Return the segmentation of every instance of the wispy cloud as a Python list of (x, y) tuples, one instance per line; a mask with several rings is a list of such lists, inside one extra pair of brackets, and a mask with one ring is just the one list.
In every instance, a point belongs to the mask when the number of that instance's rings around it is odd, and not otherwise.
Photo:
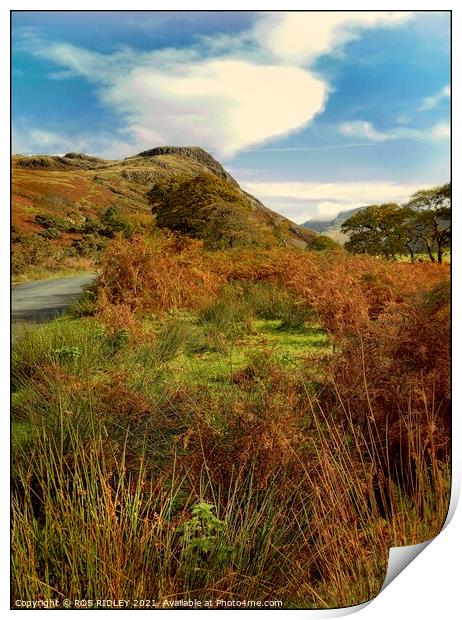
[(399, 126), (386, 131), (379, 131), (368, 121), (359, 120), (357, 121), (347, 122), (339, 124), (339, 132), (346, 136), (358, 138), (368, 139), (375, 142), (379, 142), (393, 140), (408, 138), (424, 140), (441, 140), (449, 138), (450, 134), (450, 127), (448, 122), (443, 121), (431, 126), (427, 128), (419, 129)]
[(133, 145), (116, 135), (103, 132), (97, 135), (81, 134), (70, 134), (60, 131), (52, 131), (27, 125), (23, 122), (12, 125), (12, 147), (13, 153), (26, 155), (51, 153), (61, 155), (71, 151), (78, 152), (85, 152), (110, 159), (116, 159), (133, 154)]
[(390, 135), (384, 132), (377, 131), (370, 122), (358, 120), (359, 121), (355, 121), (342, 123), (339, 128), (340, 132), (341, 133), (346, 136), (351, 136), (359, 138), (364, 138), (375, 141), (382, 141), (390, 139)]
[(450, 124), (447, 122), (441, 122), (433, 126), (431, 130), (431, 135), (436, 139), (448, 139), (450, 136)]
[(427, 111), (437, 107), (442, 101), (444, 101), (450, 97), (450, 86), (448, 85), (443, 87), (439, 92), (431, 96), (426, 97), (423, 99), (419, 109), (422, 111)]
[(379, 201), (396, 200), (407, 197), (416, 190), (416, 186), (412, 184), (401, 184), (390, 181), (383, 181), (365, 180), (367, 181), (321, 183), (317, 182), (275, 182), (269, 181), (247, 182), (246, 187), (259, 196), (268, 197), (281, 197), (302, 200), (338, 200), (366, 204)]
[(327, 183), (295, 181), (291, 182), (277, 182), (262, 180), (254, 181), (250, 180), (241, 184), (245, 189), (275, 209), (297, 222), (302, 223), (311, 218), (327, 219), (335, 216), (341, 211), (371, 204), (382, 204), (388, 202), (402, 202), (407, 200), (413, 193), (422, 188), (421, 184), (410, 183), (406, 184), (380, 180), (369, 180), (350, 182), (335, 182)]
[(341, 149), (358, 147), (369, 146), (374, 146), (374, 143), (370, 142), (361, 142), (359, 143), (340, 144), (326, 145), (312, 146), (300, 147), (282, 147), (264, 148), (266, 147), (258, 148), (244, 149), (245, 151), (258, 152), (298, 152), (318, 150), (334, 149)]

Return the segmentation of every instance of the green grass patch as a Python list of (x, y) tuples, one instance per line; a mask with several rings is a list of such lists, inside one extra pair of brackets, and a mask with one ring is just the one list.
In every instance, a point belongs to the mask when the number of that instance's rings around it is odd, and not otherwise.
[(256, 352), (266, 352), (272, 361), (288, 368), (295, 368), (304, 356), (329, 353), (331, 349), (328, 337), (324, 331), (317, 325), (311, 326), (305, 325), (296, 332), (280, 330), (280, 320), (254, 320), (248, 334), (242, 335), (234, 341), (226, 341), (227, 347), (221, 350), (208, 350), (181, 354), (171, 363), (170, 367), (177, 381), (183, 381), (189, 384), (205, 384), (214, 389), (223, 385), (232, 383), (234, 373), (244, 368), (250, 363)]

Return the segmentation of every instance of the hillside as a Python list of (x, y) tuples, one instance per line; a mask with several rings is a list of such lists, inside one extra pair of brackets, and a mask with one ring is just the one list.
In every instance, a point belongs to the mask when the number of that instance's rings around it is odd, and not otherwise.
[(341, 228), (342, 224), (353, 215), (365, 207), (359, 207), (354, 209), (342, 211), (334, 218), (330, 220), (309, 220), (301, 225), (306, 228), (327, 236), (333, 239), (339, 243), (344, 244), (348, 239), (347, 235), (341, 232)]
[[(94, 260), (108, 239), (118, 231), (128, 235), (152, 230), (157, 225), (198, 237), (218, 235), (220, 241), (210, 243), (210, 248), (242, 244), (263, 246), (280, 245), (321, 248), (329, 244), (329, 240), (306, 228), (299, 226), (268, 208), (257, 199), (241, 189), (237, 181), (208, 153), (200, 147), (166, 147), (153, 148), (122, 160), (106, 160), (79, 153), (69, 153), (63, 156), (36, 155), (32, 156), (15, 155), (12, 159), (12, 210), (14, 261), (14, 273), (23, 273), (40, 264), (46, 269), (52, 269), (57, 260), (71, 268), (75, 264)], [(175, 210), (178, 200), (183, 205), (182, 222), (173, 222), (166, 212)], [(189, 226), (189, 219), (196, 219), (199, 213), (203, 226)]]

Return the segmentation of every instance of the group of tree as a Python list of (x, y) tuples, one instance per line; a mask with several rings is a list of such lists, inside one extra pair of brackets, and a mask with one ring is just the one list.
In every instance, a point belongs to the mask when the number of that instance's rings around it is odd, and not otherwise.
[(409, 255), (413, 261), (417, 255), (425, 253), (432, 262), (442, 262), (444, 251), (449, 250), (451, 238), (451, 184), (447, 184), (427, 190), (420, 190), (414, 194), (406, 204), (389, 203), (380, 205), (372, 205), (360, 210), (342, 224), (342, 231), (350, 237), (345, 244), (346, 249), (355, 253), (365, 253), (395, 259), (400, 256)]
[(167, 228), (193, 237), (202, 238), (207, 249), (223, 249), (227, 248), (259, 245), (261, 241), (256, 221), (252, 217), (250, 210), (241, 192), (229, 182), (206, 171), (190, 179), (174, 179), (159, 183), (152, 188), (148, 194), (157, 225), (162, 228)]

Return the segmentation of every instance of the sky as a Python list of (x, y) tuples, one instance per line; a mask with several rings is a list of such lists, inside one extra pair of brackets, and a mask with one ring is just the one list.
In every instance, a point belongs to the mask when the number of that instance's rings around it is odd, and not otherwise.
[(12, 12), (13, 153), (63, 154), (74, 150), (117, 160), (159, 145), (197, 145), (206, 149), (225, 166), (241, 185), (270, 207), (300, 224), (310, 219), (329, 219), (348, 208), (394, 201), (403, 202), (416, 190), (450, 181), (450, 12), (371, 11), (367, 12), (176, 11), (125, 12), (96, 11)]

